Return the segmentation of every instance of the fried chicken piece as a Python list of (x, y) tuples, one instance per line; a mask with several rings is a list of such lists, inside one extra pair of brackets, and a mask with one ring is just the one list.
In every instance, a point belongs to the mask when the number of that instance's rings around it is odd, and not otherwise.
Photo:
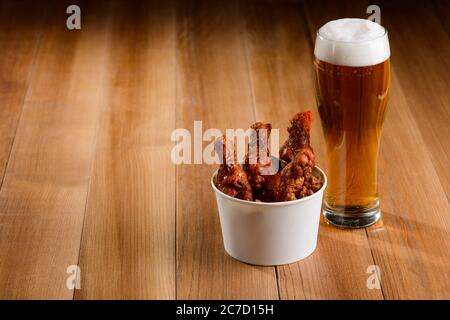
[(299, 199), (312, 194), (320, 189), (323, 183), (319, 178), (313, 175), (313, 171), (315, 166), (315, 158), (313, 150), (310, 145), (310, 132), (312, 117), (312, 111), (305, 111), (307, 112), (297, 113), (291, 121), (291, 127), (288, 129), (289, 133), (289, 138), (285, 143), (280, 150), (280, 158), (288, 163), (280, 172), (267, 183), (266, 189), (267, 199), (274, 201), (287, 201)]
[(280, 195), (281, 187), (280, 189), (281, 177), (281, 170), (275, 174), (267, 176), (265, 182), (264, 188), (259, 191), (255, 196), (257, 199), (263, 202), (269, 202), (282, 201), (280, 200)]
[(218, 189), (230, 196), (244, 200), (253, 201), (252, 189), (248, 181), (247, 175), (246, 173), (237, 162), (237, 158), (236, 151), (230, 147), (232, 144), (224, 135), (216, 140), (215, 145), (215, 149), (219, 157), (221, 164), (214, 182)]
[(284, 167), (280, 173), (278, 188), (276, 194), (276, 201), (289, 201), (299, 199), (311, 195), (320, 189), (323, 182), (317, 177), (313, 175), (313, 172), (315, 164), (315, 157), (312, 149), (308, 146), (300, 150), (295, 156), (293, 160)]
[(289, 136), (285, 143), (280, 149), (279, 155), (281, 160), (288, 162), (288, 163), (292, 161), (297, 153), (302, 149), (310, 144), (310, 132), (311, 124), (313, 117), (312, 111), (298, 112), (291, 120), (291, 126), (288, 128)]
[(291, 162), (284, 166), (283, 169), (276, 174), (270, 177), (266, 182), (265, 188), (261, 192), (260, 198), (262, 201), (269, 202), (289, 201), (299, 199), (311, 195), (317, 191), (322, 187), (323, 182), (320, 178), (313, 175), (313, 172), (315, 164), (315, 157), (311, 148), (307, 147), (299, 151)]
[[(215, 147), (221, 161), (221, 165), (215, 179), (215, 183), (219, 190), (233, 197), (251, 201), (253, 200), (267, 202), (296, 200), (311, 195), (322, 187), (323, 183), (322, 179), (313, 175), (315, 164), (315, 158), (313, 150), (310, 145), (310, 129), (313, 115), (311, 111), (307, 111), (296, 114), (291, 121), (291, 125), (288, 129), (289, 133), (289, 138), (280, 149), (280, 159), (278, 163), (274, 163), (268, 148), (268, 140), (272, 128), (270, 124), (258, 122), (250, 126), (253, 130), (250, 138), (248, 154), (245, 156), (243, 168), (237, 162), (236, 152), (228, 139), (224, 136), (216, 140)], [(282, 162), (287, 164), (281, 168)]]
[(264, 188), (269, 175), (275, 173), (271, 171), (272, 169), (272, 164), (270, 152), (268, 146), (268, 141), (272, 127), (269, 123), (266, 124), (258, 122), (251, 126), (252, 131), (248, 147), (248, 152), (245, 157), (243, 168), (247, 174), (248, 179), (254, 193), (256, 193)]

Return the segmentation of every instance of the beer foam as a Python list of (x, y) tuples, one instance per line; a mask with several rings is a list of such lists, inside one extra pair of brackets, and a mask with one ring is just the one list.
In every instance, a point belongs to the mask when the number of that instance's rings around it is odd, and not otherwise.
[(368, 20), (352, 18), (346, 18), (331, 21), (322, 26), (319, 30), (317, 34), (314, 53), (319, 60), (338, 65), (357, 67), (369, 66), (381, 63), (390, 57), (390, 50), (388, 38), (386, 30), (378, 24)]

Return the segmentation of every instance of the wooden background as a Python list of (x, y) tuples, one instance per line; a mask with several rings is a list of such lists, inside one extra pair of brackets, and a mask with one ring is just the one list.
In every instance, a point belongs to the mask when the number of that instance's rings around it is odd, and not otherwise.
[[(365, 1), (206, 1), (136, 1), (2, 1), (0, 10), (0, 298), (112, 299), (237, 299), (375, 299), (450, 298), (449, 124), (450, 82), (449, 1), (380, 1), (382, 24), (389, 28), (393, 68), (392, 89), (379, 160), (379, 185), (382, 203), (383, 221), (374, 226), (357, 230), (339, 230), (321, 222), (317, 252), (304, 261), (280, 267), (257, 267), (238, 262), (224, 253), (216, 204), (208, 181), (215, 165), (173, 165), (170, 159), (172, 130), (182, 127), (192, 130), (194, 120), (203, 120), (203, 128), (245, 128), (257, 120), (270, 122), (286, 136), (285, 129), (292, 114), (305, 109), (314, 109), (313, 146), (323, 167), (325, 157), (321, 130), (314, 99), (313, 46), (316, 29), (330, 19), (345, 17), (367, 17)], [(69, 32), (65, 26), (67, 5), (77, 3), (82, 9), (82, 30)], [(81, 266), (81, 290), (69, 290), (66, 286), (68, 265)], [(369, 290), (366, 285), (369, 265), (381, 267), (381, 289)]]

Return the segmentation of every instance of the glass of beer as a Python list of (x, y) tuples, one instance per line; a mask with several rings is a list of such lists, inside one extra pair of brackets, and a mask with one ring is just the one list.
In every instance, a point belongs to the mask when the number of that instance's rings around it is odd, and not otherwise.
[(328, 222), (336, 226), (348, 228), (356, 228), (368, 226), (376, 222), (380, 217), (380, 204), (377, 188), (377, 162), (382, 126), (384, 121), (390, 85), (390, 50), (387, 31), (380, 25), (368, 20), (358, 19), (339, 19), (327, 23), (318, 30), (315, 45), (316, 98), (325, 138), (327, 152), (328, 186), (325, 197), (324, 216)]

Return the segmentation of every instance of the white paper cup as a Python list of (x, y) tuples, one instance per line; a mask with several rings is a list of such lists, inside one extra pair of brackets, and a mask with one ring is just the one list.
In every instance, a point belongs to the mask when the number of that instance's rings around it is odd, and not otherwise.
[(231, 257), (246, 263), (266, 266), (288, 264), (303, 259), (313, 253), (316, 247), (323, 195), (327, 182), (324, 172), (316, 166), (313, 173), (322, 176), (324, 182), (322, 188), (311, 196), (292, 201), (267, 203), (263, 202), (254, 202), (237, 199), (227, 195), (219, 190), (214, 183), (215, 172), (211, 180), (212, 187), (215, 192), (220, 219), (225, 250)]

